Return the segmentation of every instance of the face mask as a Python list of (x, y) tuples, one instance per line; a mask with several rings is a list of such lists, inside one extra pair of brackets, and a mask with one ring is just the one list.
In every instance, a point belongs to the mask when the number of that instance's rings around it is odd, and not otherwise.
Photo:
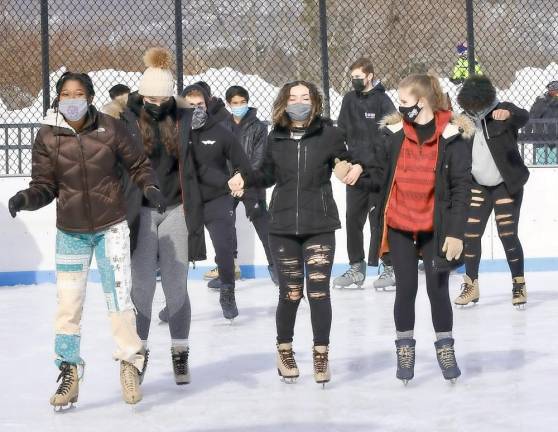
[(303, 103), (295, 103), (287, 105), (286, 110), (285, 110), (287, 114), (292, 120), (297, 121), (304, 121), (308, 119), (312, 110), (312, 105)]
[(159, 121), (166, 117), (172, 110), (173, 106), (173, 102), (172, 98), (160, 105), (158, 105), (147, 102), (144, 103), (144, 109), (154, 120)]
[(64, 118), (70, 121), (78, 121), (82, 119), (86, 114), (88, 110), (88, 101), (85, 99), (64, 99), (59, 102), (58, 107), (58, 112), (64, 116)]
[(245, 116), (249, 109), (248, 105), (241, 105), (243, 106), (232, 107), (231, 109), (232, 113), (235, 117), (242, 118)]
[(418, 105), (418, 103), (413, 106), (409, 107), (404, 107), (400, 106), (399, 108), (399, 112), (403, 115), (404, 119), (410, 122), (414, 122), (414, 121), (419, 114), (422, 109)]
[(192, 120), (192, 129), (194, 130), (199, 129), (205, 125), (208, 116), (206, 111), (205, 108), (201, 107), (202, 106), (197, 106), (194, 110)]
[(366, 86), (364, 82), (364, 79), (360, 78), (355, 78), (353, 79), (352, 80), (352, 85), (355, 91), (360, 93), (361, 92), (365, 89)]

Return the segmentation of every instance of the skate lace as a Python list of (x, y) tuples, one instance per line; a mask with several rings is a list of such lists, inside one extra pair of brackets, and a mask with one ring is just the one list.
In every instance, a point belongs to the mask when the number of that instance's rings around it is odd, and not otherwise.
[(287, 349), (285, 350), (279, 350), (281, 361), (284, 366), (289, 369), (293, 369), (297, 368), (297, 365), (294, 356), (295, 352), (291, 349)]
[(397, 348), (397, 353), (399, 360), (400, 366), (407, 369), (412, 368), (414, 364), (415, 352), (415, 348), (410, 346), (402, 346)]
[(437, 350), (438, 360), (439, 358), (440, 363), (444, 369), (448, 369), (456, 365), (455, 357), (454, 348), (450, 346), (445, 346)]
[(181, 352), (172, 352), (172, 358), (174, 371), (176, 375), (183, 375), (187, 374), (188, 365), (188, 361), (189, 349)]
[(466, 283), (462, 283), (461, 287), (462, 291), (460, 295), (460, 297), (467, 297), (471, 295), (473, 291), (474, 287), (472, 284), (469, 284), (465, 282)]
[(138, 374), (137, 368), (129, 362), (123, 361), (123, 368), (121, 374), (122, 378), (123, 378), (122, 382), (127, 391), (133, 391), (136, 387), (135, 378)]
[(394, 274), (393, 267), (384, 265), (383, 268), (383, 272), (380, 274), (379, 279), (384, 279), (393, 278)]
[(62, 381), (58, 388), (56, 392), (57, 395), (64, 395), (68, 393), (72, 385), (73, 380), (73, 376), (70, 364), (64, 362), (61, 366), (61, 372), (58, 377), (56, 382)]
[(513, 298), (516, 299), (524, 296), (524, 291), (525, 285), (523, 284), (514, 283), (512, 292), (513, 294)]
[(316, 373), (326, 373), (328, 365), (328, 354), (327, 350), (325, 353), (320, 353), (315, 350), (314, 349), (314, 354), (313, 358), (314, 364), (314, 369)]
[(359, 265), (351, 265), (349, 268), (342, 276), (348, 278), (355, 279), (353, 278), (359, 274), (361, 274)]

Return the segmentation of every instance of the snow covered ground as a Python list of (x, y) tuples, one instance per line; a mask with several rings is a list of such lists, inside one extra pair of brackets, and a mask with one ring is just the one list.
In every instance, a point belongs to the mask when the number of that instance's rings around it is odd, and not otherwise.
[[(415, 378), (406, 388), (395, 378), (394, 327), (392, 318), (393, 292), (374, 292), (369, 279), (366, 291), (333, 291), (334, 318), (331, 347), (332, 382), (323, 390), (312, 379), (310, 318), (308, 306), (302, 302), (297, 322), (295, 348), (302, 376), (295, 386), (280, 382), (274, 364), (274, 311), (277, 289), (265, 279), (242, 281), (238, 284), (239, 319), (231, 326), (222, 318), (216, 293), (209, 291), (201, 281), (192, 281), (189, 287), (193, 308), (191, 343), (192, 384), (179, 387), (174, 384), (170, 361), (168, 328), (156, 321), (152, 327), (150, 364), (143, 386), (144, 400), (134, 407), (121, 401), (117, 364), (111, 360), (112, 343), (100, 285), (91, 283), (84, 313), (82, 354), (87, 363), (77, 408), (63, 414), (54, 414), (47, 401), (56, 386), (57, 371), (52, 362), (55, 286), (0, 287), (0, 344), (3, 348), (0, 358), (0, 431), (97, 431), (207, 431), (253, 432), (292, 431), (493, 431), (555, 430), (558, 419), (557, 343), (558, 273), (527, 273), (530, 299), (527, 310), (518, 312), (511, 307), (510, 279), (506, 273), (481, 274), (481, 301), (477, 307), (455, 310), (456, 351), (463, 374), (455, 386), (444, 381), (436, 363), (428, 302), (422, 277), (417, 304), (417, 362)], [(452, 299), (459, 290), (460, 276), (452, 276)], [(156, 310), (163, 300), (157, 291)]]

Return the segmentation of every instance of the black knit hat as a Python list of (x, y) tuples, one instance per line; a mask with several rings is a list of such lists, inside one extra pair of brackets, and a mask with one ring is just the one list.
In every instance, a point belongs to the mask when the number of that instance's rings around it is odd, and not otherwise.
[(487, 108), (493, 104), (496, 99), (496, 90), (488, 77), (481, 75), (473, 75), (464, 81), (463, 85), (457, 97), (457, 100), (460, 106), (467, 112), (479, 112)]

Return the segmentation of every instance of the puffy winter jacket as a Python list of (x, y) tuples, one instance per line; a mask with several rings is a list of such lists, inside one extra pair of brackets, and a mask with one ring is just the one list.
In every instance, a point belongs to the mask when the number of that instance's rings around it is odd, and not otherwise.
[(291, 138), (290, 129), (276, 127), (269, 135), (264, 161), (260, 169), (253, 171), (246, 180), (246, 185), (266, 188), (275, 185), (269, 208), (271, 218), (269, 233), (303, 235), (330, 232), (340, 228), (340, 224), (337, 207), (333, 197), (330, 179), (336, 158), (355, 163), (359, 162), (352, 159), (344, 144), (343, 132), (324, 119), (317, 117), (308, 128), (304, 136), (299, 140)]
[(32, 153), (32, 178), (29, 188), (23, 191), (26, 199), (25, 210), (35, 210), (48, 204), (57, 197), (57, 227), (62, 230), (72, 232), (95, 232), (103, 230), (126, 219), (126, 203), (119, 173), (120, 167), (124, 167), (142, 191), (149, 185), (157, 186), (158, 182), (147, 158), (133, 143), (132, 138), (123, 123), (97, 111), (91, 106), (87, 115), (86, 124), (78, 134), (65, 121), (63, 116), (52, 110), (48, 112), (34, 142)]

